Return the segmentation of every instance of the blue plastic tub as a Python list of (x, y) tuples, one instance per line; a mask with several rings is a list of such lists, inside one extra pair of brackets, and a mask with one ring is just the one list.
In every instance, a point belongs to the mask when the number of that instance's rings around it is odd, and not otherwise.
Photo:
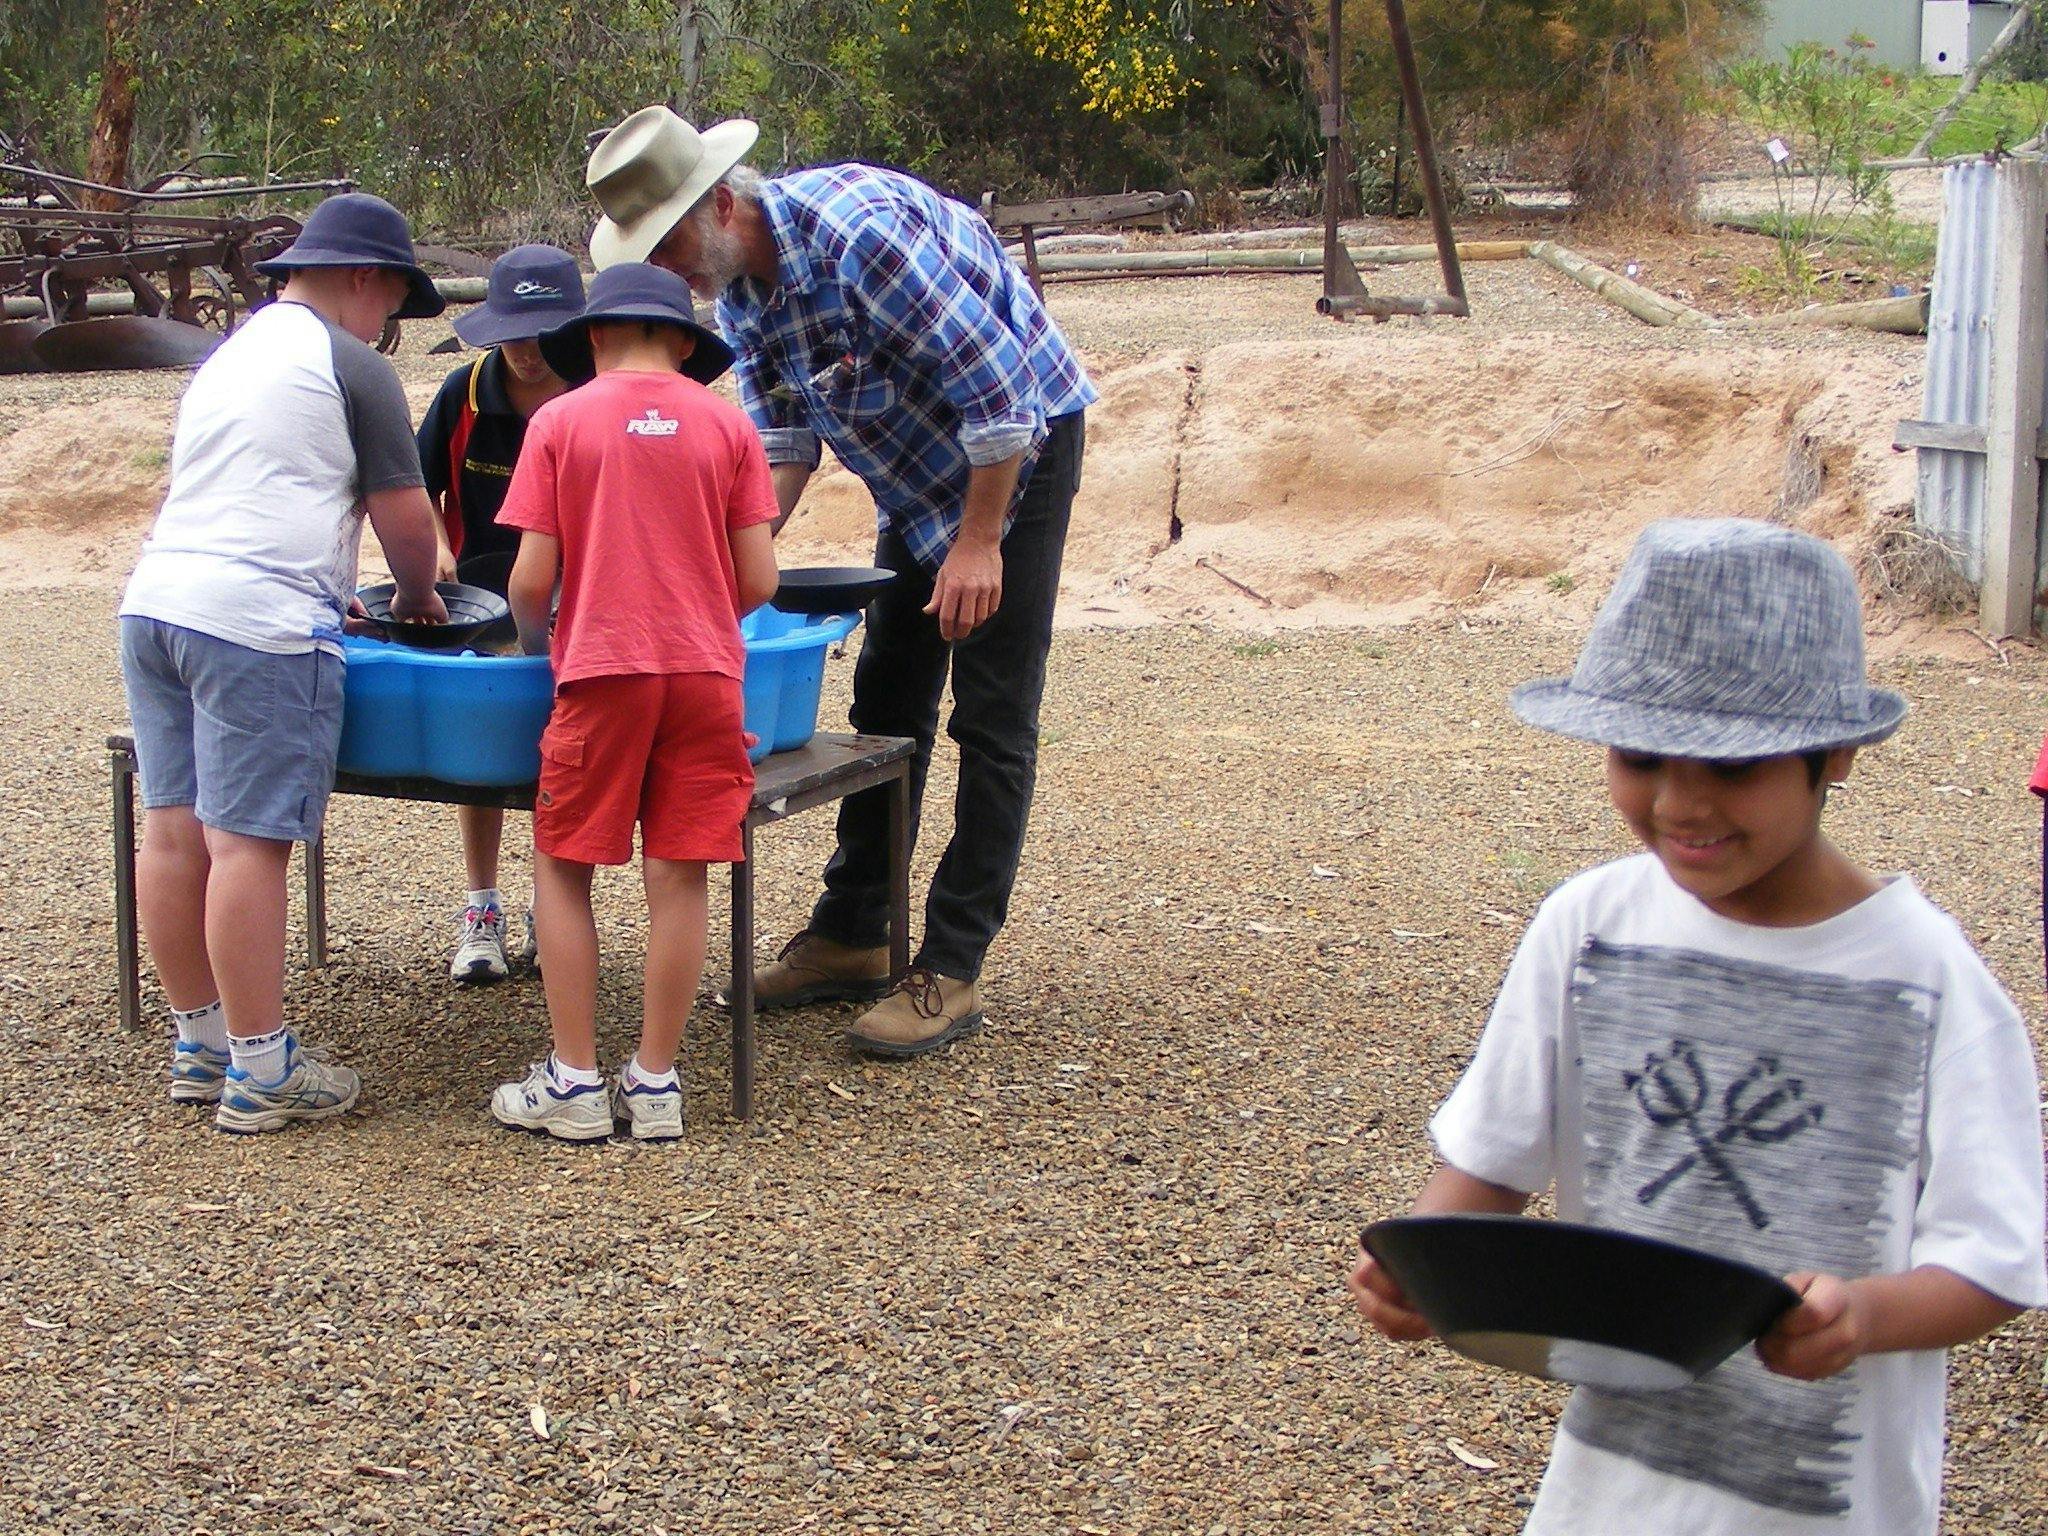
[(743, 682), (743, 714), (745, 729), (760, 739), (749, 755), (756, 762), (772, 753), (804, 746), (815, 733), (826, 649), (847, 637), (862, 619), (860, 614), (813, 616), (792, 615), (765, 606), (744, 617), (740, 626), (747, 653)]
[(346, 641), (345, 706), (338, 766), (344, 771), (374, 777), (423, 777), (477, 786), (513, 786), (534, 783), (539, 773), (539, 739), (553, 705), (553, 675), (547, 657), (439, 653), (350, 636)]
[[(352, 637), (346, 641), (345, 709), (338, 767), (345, 772), (374, 777), (422, 777), (477, 786), (513, 786), (533, 783), (539, 774), (539, 740), (552, 707), (553, 675), (547, 658), (438, 653)], [(807, 744), (816, 728), (826, 650), (853, 632), (861, 615), (803, 617), (764, 607), (741, 620), (747, 656), (743, 681), (744, 728), (760, 739), (749, 755), (754, 760)]]

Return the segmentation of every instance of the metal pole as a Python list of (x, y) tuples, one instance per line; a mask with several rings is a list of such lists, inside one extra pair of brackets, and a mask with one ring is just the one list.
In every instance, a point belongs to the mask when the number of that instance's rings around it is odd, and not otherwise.
[(306, 939), (308, 968), (322, 969), (328, 962), (326, 880), (325, 875), (325, 849), (324, 835), (306, 842), (303, 847), (306, 900)]
[(135, 759), (131, 749), (111, 748), (110, 755), (112, 793), (118, 1006), (120, 1024), (129, 1032), (141, 1030), (139, 945), (138, 941), (136, 871), (136, 825), (134, 799)]
[(1386, 0), (1386, 7), (1407, 113), (1413, 127), (1417, 163), (1422, 180), (1448, 294), (1462, 302), (1467, 298), (1436, 159), (1432, 131), (1421, 87), (1403, 0)]
[(902, 978), (909, 965), (910, 897), (910, 762), (906, 759), (898, 764), (899, 774), (890, 782), (888, 823), (889, 831), (890, 968), (892, 981)]
[(734, 1117), (745, 1122), (752, 1117), (756, 1061), (756, 1038), (754, 1014), (754, 827), (751, 814), (742, 823), (742, 859), (731, 867), (731, 926), (732, 972), (729, 992), (732, 1063), (731, 1110)]

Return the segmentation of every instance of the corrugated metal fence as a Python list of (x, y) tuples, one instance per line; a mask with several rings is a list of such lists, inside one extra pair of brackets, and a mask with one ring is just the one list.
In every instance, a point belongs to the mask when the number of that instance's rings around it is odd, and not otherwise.
[[(1997, 165), (1974, 162), (1949, 167), (1944, 174), (1944, 208), (1930, 298), (1923, 419), (1929, 423), (1974, 428), (1981, 435), (1988, 422), (1998, 197)], [(1984, 578), (1986, 456), (1980, 446), (1969, 449), (1920, 448), (1915, 521), (1955, 550), (1966, 576), (1974, 585)]]
[(1992, 633), (2027, 634), (2041, 627), (2041, 595), (2048, 582), (2048, 516), (2044, 516), (2040, 462), (2048, 453), (2042, 403), (2048, 395), (2048, 165), (2032, 157), (1955, 165), (1944, 173), (1944, 209), (1930, 300), (1923, 419), (1900, 423), (1896, 443), (1919, 449), (1916, 525), (1943, 544), (1968, 580), (1979, 587), (1981, 620)]

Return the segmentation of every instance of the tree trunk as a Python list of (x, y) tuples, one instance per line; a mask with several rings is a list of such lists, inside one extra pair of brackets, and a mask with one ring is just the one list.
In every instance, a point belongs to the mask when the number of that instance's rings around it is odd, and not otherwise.
[[(94, 114), (86, 179), (109, 186), (126, 186), (137, 102), (138, 72), (134, 62), (135, 44), (139, 33), (143, 0), (106, 0), (101, 88)], [(122, 207), (125, 200), (105, 194), (87, 192), (81, 199), (85, 206), (110, 211)]]

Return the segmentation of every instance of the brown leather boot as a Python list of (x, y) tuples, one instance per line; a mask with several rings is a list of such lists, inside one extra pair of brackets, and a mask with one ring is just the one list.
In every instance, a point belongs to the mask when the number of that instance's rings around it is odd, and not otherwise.
[[(754, 1007), (760, 1011), (793, 1008), (826, 1001), (869, 1001), (883, 996), (891, 989), (888, 946), (871, 948), (850, 947), (805, 931), (788, 940), (773, 962), (754, 972)], [(720, 991), (719, 1001), (729, 1007), (728, 991)]]
[(848, 1045), (860, 1052), (877, 1057), (908, 1058), (932, 1052), (981, 1029), (984, 1021), (976, 983), (947, 977), (922, 966), (912, 966), (883, 1000), (860, 1017), (847, 1033)]

